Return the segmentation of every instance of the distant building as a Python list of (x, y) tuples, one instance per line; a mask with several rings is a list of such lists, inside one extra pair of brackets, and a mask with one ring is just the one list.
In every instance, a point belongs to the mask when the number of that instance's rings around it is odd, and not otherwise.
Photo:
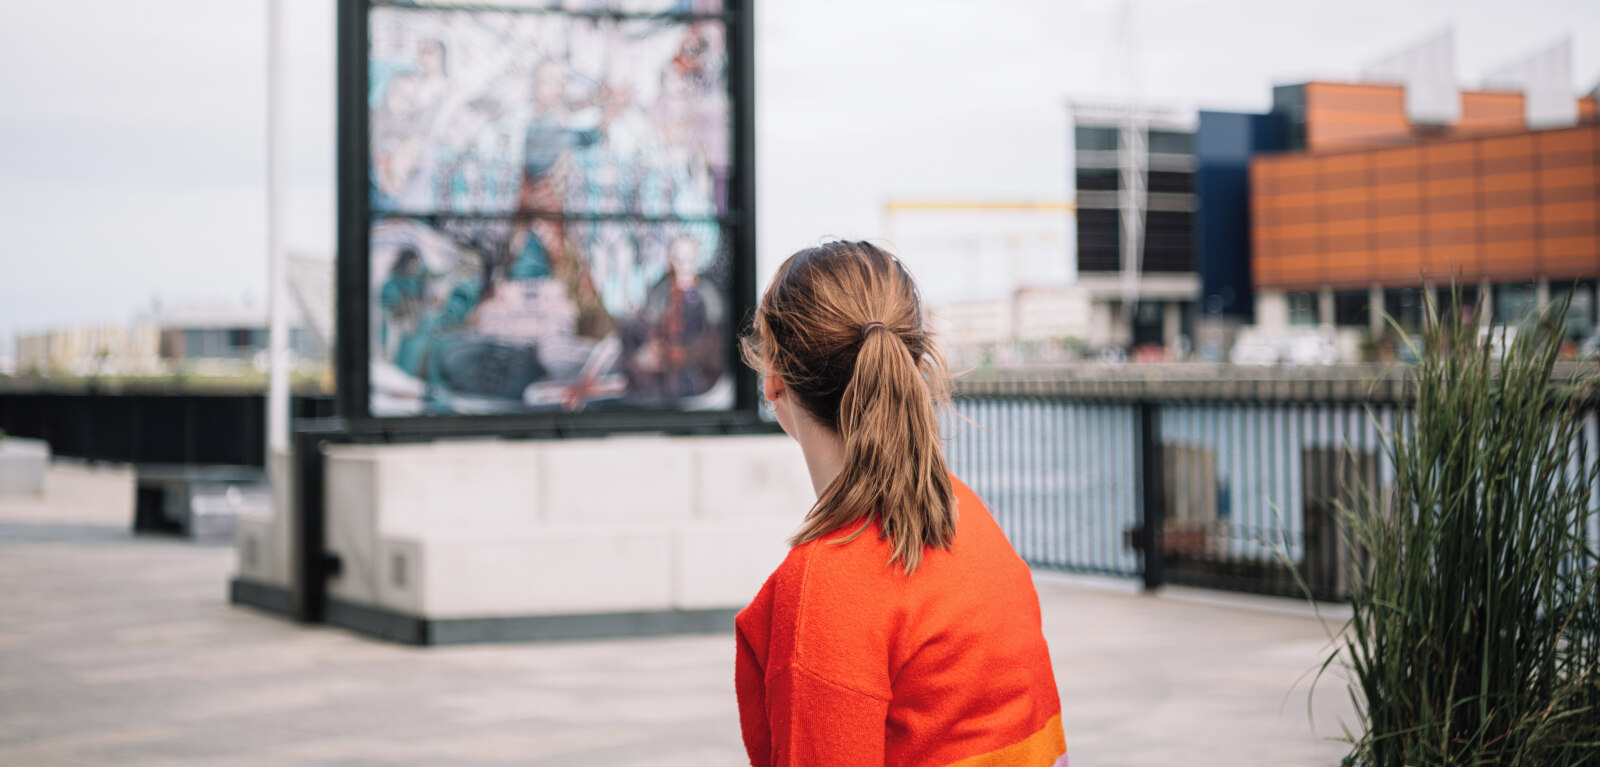
[(1286, 148), (1284, 121), (1276, 114), (1247, 114), (1202, 110), (1199, 114), (1196, 135), (1196, 191), (1199, 202), (1196, 217), (1196, 261), (1200, 279), (1199, 308), (1194, 345), (1200, 361), (1223, 361), (1242, 327), (1253, 323), (1255, 303), (1250, 268), (1249, 164), (1254, 155)]
[(1262, 114), (1200, 111), (1196, 133), (1196, 263), (1200, 281), (1196, 344), (1202, 359), (1224, 359), (1235, 342), (1249, 346), (1249, 359), (1301, 359), (1361, 357), (1387, 336), (1385, 313), (1409, 331), (1421, 327), (1426, 293), (1448, 307), (1451, 279), (1459, 280), (1465, 305), (1481, 298), (1494, 323), (1508, 323), (1572, 290), (1569, 332), (1574, 338), (1594, 333), (1600, 301), (1600, 138), (1596, 121), (1598, 89), (1580, 98), (1570, 94), (1570, 46), (1565, 42), (1492, 71), (1478, 91), (1459, 87), (1454, 74), (1454, 42), (1448, 30), (1366, 66), (1361, 82), (1315, 81), (1274, 87), (1272, 112)]
[(93, 325), (56, 329), (30, 334), (19, 334), (16, 339), (16, 372), (24, 375), (59, 373), (74, 375), (140, 375), (161, 372), (161, 363), (158, 352), (158, 333), (155, 327), (147, 324), (138, 324), (131, 326), (109, 325)]
[(933, 326), (942, 346), (948, 350), (967, 350), (982, 349), (1011, 342), (1012, 336), (1012, 313), (1009, 300), (1001, 299), (989, 300), (973, 300), (954, 302), (933, 307), (930, 312)]
[[(1386, 333), (1385, 313), (1407, 330), (1421, 328), (1426, 292), (1448, 307), (1451, 281), (1459, 282), (1465, 306), (1482, 299), (1494, 323), (1514, 323), (1534, 308), (1573, 292), (1568, 331), (1575, 339), (1596, 331), (1596, 283), (1600, 275), (1600, 135), (1595, 96), (1552, 98), (1553, 90), (1570, 94), (1570, 50), (1565, 43), (1497, 71), (1490, 84), (1519, 90), (1463, 91), (1437, 77), (1397, 78), (1404, 83), (1309, 83), (1275, 88), (1273, 114), (1283, 121), (1289, 151), (1256, 155), (1250, 163), (1250, 270), (1256, 298), (1255, 322), (1263, 332), (1303, 327), (1380, 337)], [(1411, 88), (1445, 89), (1459, 104), (1454, 123), (1415, 120)], [(1431, 72), (1442, 66), (1425, 54), (1412, 57)]]
[[(221, 374), (263, 367), (268, 344), (268, 315), (265, 307), (222, 301), (189, 301), (155, 308), (128, 325), (89, 325), (58, 328), (16, 337), (16, 371), (21, 374), (114, 375), (149, 375), (196, 367)], [(332, 263), (322, 259), (290, 258), (288, 316), (290, 358), (296, 363), (325, 364), (331, 360), (333, 291)]]
[(1073, 128), (1077, 214), (1077, 285), (1088, 297), (1091, 313), (1088, 343), (1093, 346), (1129, 348), (1152, 343), (1176, 350), (1191, 336), (1200, 284), (1195, 255), (1196, 167), (1193, 118), (1173, 112), (1146, 108), (1073, 104), (1070, 111)]
[[(220, 304), (193, 303), (164, 309), (144, 317), (141, 321), (159, 328), (159, 352), (162, 359), (174, 364), (240, 363), (254, 365), (268, 347), (268, 317), (265, 308)], [(289, 340), (289, 350), (296, 361), (325, 362), (329, 357), (329, 350), (318, 334), (307, 327), (291, 301)]]
[(933, 307), (930, 312), (933, 326), (942, 346), (959, 359), (977, 359), (999, 349), (1020, 360), (1041, 356), (1057, 357), (1066, 344), (1085, 342), (1091, 329), (1091, 309), (1088, 292), (1079, 287), (1023, 286), (1004, 298), (954, 302)]
[(1202, 110), (1198, 115), (1196, 138), (1196, 188), (1199, 202), (1196, 220), (1196, 258), (1200, 279), (1201, 320), (1247, 323), (1253, 320), (1254, 304), (1249, 261), (1250, 249), (1249, 166), (1254, 155), (1286, 149), (1283, 121), (1275, 114), (1247, 114)]
[[(177, 363), (258, 363), (267, 351), (269, 318), (265, 307), (214, 302), (189, 304), (155, 311), (144, 320), (161, 328), (161, 358)], [(289, 352), (295, 362), (328, 363), (331, 359), (334, 296), (333, 264), (326, 260), (292, 256), (288, 261), (287, 323), (289, 327)]]
[(1074, 340), (1086, 342), (1092, 327), (1092, 314), (1091, 297), (1083, 287), (1075, 285), (1068, 287), (1025, 286), (1017, 289), (1012, 296), (1011, 305), (1014, 338), (1021, 343), (1040, 343), (1053, 341)]

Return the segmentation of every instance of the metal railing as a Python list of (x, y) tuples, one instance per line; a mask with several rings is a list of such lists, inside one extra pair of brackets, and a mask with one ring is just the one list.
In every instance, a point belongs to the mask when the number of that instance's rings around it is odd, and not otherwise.
[(1021, 556), (1032, 565), (1069, 571), (1135, 577), (1142, 573), (1139, 556), (1125, 537), (1141, 523), (1139, 416), (1137, 404), (1063, 399), (1040, 396), (963, 396), (954, 401), (957, 418), (946, 418), (947, 459), (954, 474), (971, 487), (985, 501)]
[[(962, 382), (944, 425), (950, 468), (983, 498), (1023, 559), (1037, 568), (1142, 579), (1149, 587), (1169, 583), (1302, 596), (1301, 580), (1320, 599), (1341, 599), (1348, 593), (1348, 559), (1338, 508), (1387, 491), (1394, 479), (1381, 437), (1406, 420), (1410, 393), (1401, 380), (1353, 377), (1346, 379), (1127, 381), (1053, 379)], [(264, 462), (264, 405), (260, 394), (0, 391), (0, 428), (13, 435), (47, 439), (57, 455), (133, 463), (261, 466)], [(1590, 412), (1574, 460), (1593, 461), (1600, 456), (1600, 417)], [(292, 401), (296, 419), (329, 415), (334, 405), (328, 396), (305, 396)], [(1589, 537), (1600, 549), (1600, 513), (1592, 516)], [(1600, 486), (1590, 502), (1600, 508)]]
[[(1219, 381), (1113, 388), (1097, 382), (1041, 381), (987, 381), (962, 385), (944, 425), (950, 469), (983, 498), (1023, 559), (1038, 568), (1143, 579), (1148, 587), (1169, 583), (1294, 596), (1339, 600), (1349, 595), (1352, 556), (1345, 539), (1340, 508), (1358, 508), (1388, 493), (1395, 477), (1382, 440), (1408, 420), (1409, 390), (1400, 381), (1354, 382), (1347, 386), (1248, 385)], [(1600, 443), (1600, 419), (1590, 413), (1576, 455), (1593, 461)], [(1588, 530), (1591, 541), (1600, 542), (1599, 515)], [(1600, 504), (1599, 486), (1590, 504)]]

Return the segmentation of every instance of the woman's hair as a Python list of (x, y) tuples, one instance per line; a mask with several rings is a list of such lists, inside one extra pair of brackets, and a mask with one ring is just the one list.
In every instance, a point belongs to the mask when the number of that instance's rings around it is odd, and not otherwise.
[(926, 547), (949, 548), (955, 534), (956, 506), (952, 482), (943, 457), (936, 406), (949, 404), (949, 379), (944, 360), (924, 325), (919, 293), (908, 271), (894, 256), (866, 242), (832, 242), (797, 252), (780, 266), (757, 309), (751, 331), (742, 339), (745, 361), (765, 374), (779, 376), (807, 413), (840, 435), (844, 444), (843, 469), (821, 496), (790, 543), (797, 546), (859, 521), (863, 524), (845, 540), (853, 540), (875, 519), (893, 549), (889, 564), (900, 563), (908, 574), (917, 569)]

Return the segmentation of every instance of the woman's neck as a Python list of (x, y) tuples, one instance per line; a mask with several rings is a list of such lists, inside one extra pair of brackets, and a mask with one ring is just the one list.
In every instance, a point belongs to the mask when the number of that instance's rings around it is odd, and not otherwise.
[(842, 470), (844, 449), (843, 440), (836, 432), (806, 417), (797, 426), (795, 436), (800, 445), (805, 458), (815, 493), (820, 498)]

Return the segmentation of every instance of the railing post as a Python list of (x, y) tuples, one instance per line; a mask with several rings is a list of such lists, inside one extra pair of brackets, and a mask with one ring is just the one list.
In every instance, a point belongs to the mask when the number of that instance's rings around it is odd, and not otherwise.
[(1164, 477), (1158, 420), (1160, 406), (1150, 401), (1140, 401), (1138, 405), (1140, 428), (1140, 463), (1142, 514), (1141, 518), (1144, 587), (1147, 591), (1159, 588), (1163, 583)]

